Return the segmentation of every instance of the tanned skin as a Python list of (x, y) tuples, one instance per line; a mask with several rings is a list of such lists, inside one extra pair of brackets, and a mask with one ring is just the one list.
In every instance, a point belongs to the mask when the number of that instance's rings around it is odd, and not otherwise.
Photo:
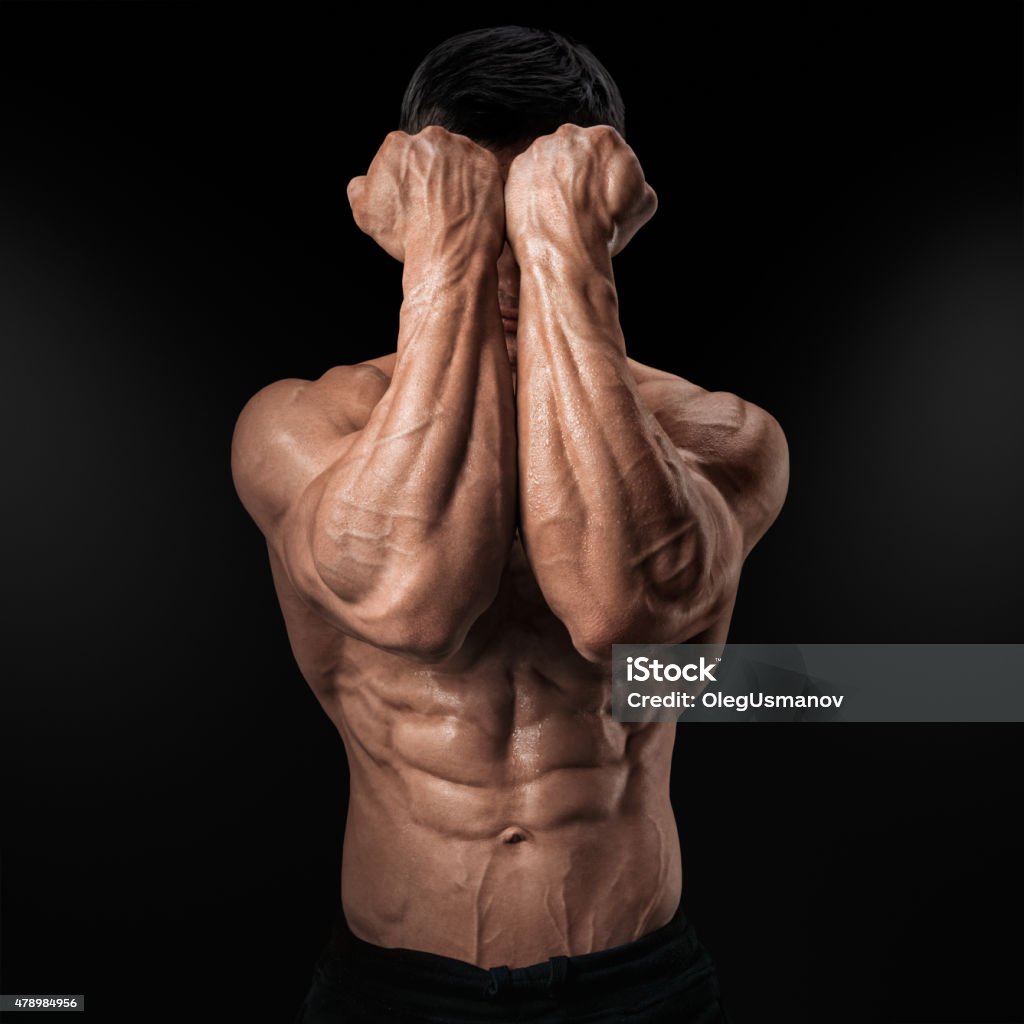
[(610, 645), (615, 642), (725, 642), (743, 560), (777, 515), (789, 482), (785, 436), (772, 416), (728, 393), (715, 393), (627, 358), (610, 261), (655, 211), (656, 199), (634, 154), (613, 128), (565, 126), (522, 147), (496, 154), (438, 127), (387, 136), (366, 176), (349, 184), (356, 224), (405, 265), (397, 352), (358, 365), (333, 367), (317, 381), (283, 380), (260, 391), (241, 413), (233, 443), (233, 472), (240, 498), (266, 537), (276, 588), (298, 666), (345, 742), (352, 782), (340, 885), (344, 912), (354, 934), (373, 944), (429, 951), (487, 968), (582, 954), (632, 941), (668, 922), (679, 904), (682, 880), (678, 835), (668, 793), (674, 726), (615, 723), (610, 714)]

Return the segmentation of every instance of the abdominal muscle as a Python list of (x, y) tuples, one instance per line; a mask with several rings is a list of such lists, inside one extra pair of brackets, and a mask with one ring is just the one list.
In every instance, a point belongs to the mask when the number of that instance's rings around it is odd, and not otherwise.
[(274, 571), (295, 654), (309, 683), (344, 739), (350, 767), (351, 791), (342, 862), (342, 904), (351, 929), (360, 938), (380, 946), (423, 950), (485, 967), (527, 965), (558, 955), (573, 956), (630, 942), (668, 922), (678, 906), (681, 887), (679, 843), (669, 795), (669, 775), (675, 728), (668, 724), (618, 724), (610, 716), (610, 667), (589, 664), (574, 650), (564, 628), (544, 604), (517, 545), (493, 607), (474, 625), (460, 653), (439, 665), (421, 665), (336, 633), (282, 593), (283, 577)]

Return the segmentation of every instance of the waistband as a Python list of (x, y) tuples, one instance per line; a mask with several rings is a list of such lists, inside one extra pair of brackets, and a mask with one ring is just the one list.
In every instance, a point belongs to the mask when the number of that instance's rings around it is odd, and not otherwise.
[(569, 957), (555, 956), (537, 963), (518, 967), (500, 966), (486, 969), (460, 960), (412, 949), (379, 947), (354, 936), (340, 908), (336, 916), (332, 935), (318, 965), (328, 977), (345, 978), (357, 971), (363, 981), (402, 986), (426, 996), (437, 994), (499, 1000), (510, 995), (552, 995), (568, 987), (598, 995), (604, 991), (615, 991), (686, 968), (702, 950), (680, 906), (667, 924), (631, 942), (603, 950)]

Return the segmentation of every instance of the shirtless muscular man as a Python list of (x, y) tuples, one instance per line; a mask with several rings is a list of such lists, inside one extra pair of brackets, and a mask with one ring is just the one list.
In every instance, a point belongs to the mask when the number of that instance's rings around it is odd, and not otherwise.
[(266, 537), (273, 576), (297, 665), (343, 739), (352, 775), (338, 922), (299, 1019), (303, 1021), (721, 1020), (712, 966), (682, 915), (680, 847), (668, 790), (675, 727), (617, 723), (610, 715), (611, 643), (725, 642), (743, 559), (777, 516), (788, 486), (787, 446), (777, 422), (760, 408), (629, 359), (618, 318), (612, 260), (655, 211), (656, 198), (623, 135), (622, 104), (613, 81), (589, 51), (551, 32), (505, 27), (456, 36), (427, 56), (406, 92), (401, 130), (387, 135), (366, 175), (350, 182), (348, 194), (356, 224), (405, 266), (397, 352), (329, 370), (316, 381), (282, 380), (261, 390), (242, 410), (233, 441), (233, 474), (241, 500)]

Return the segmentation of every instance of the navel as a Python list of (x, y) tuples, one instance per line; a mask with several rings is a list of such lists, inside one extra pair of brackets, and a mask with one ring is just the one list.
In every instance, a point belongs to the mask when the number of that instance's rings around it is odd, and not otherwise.
[(500, 833), (499, 838), (502, 843), (508, 845), (513, 845), (522, 843), (532, 838), (531, 834), (525, 829), (519, 826), (509, 826)]

